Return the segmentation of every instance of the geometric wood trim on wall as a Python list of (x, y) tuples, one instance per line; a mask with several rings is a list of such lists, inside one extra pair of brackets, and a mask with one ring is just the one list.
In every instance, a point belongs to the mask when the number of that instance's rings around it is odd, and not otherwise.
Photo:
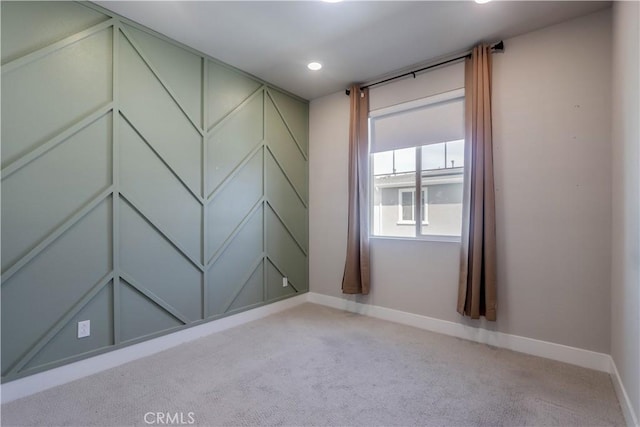
[[(255, 78), (91, 4), (70, 2), (2, 2), (2, 317), (2, 381), (6, 381), (308, 291), (308, 103)], [(82, 320), (91, 320), (91, 337), (76, 339), (76, 324)], [(282, 287), (285, 276), (290, 286)]]

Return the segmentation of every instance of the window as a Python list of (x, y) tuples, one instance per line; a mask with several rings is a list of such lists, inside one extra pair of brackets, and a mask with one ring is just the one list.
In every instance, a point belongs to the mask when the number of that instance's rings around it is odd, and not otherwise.
[[(411, 225), (415, 224), (415, 188), (403, 188), (398, 190), (399, 192), (399, 201), (398, 208), (399, 206), (398, 224), (402, 224)], [(421, 212), (422, 220), (422, 224), (428, 224), (428, 207), (426, 195), (427, 188), (423, 187), (421, 194), (421, 200), (423, 203), (422, 214)]]
[[(370, 112), (370, 130), (371, 180), (370, 191), (372, 235), (409, 238), (454, 238), (460, 236), (462, 219), (462, 198), (465, 144), (464, 139), (464, 91), (459, 90), (412, 102)], [(422, 218), (417, 224), (414, 218)]]

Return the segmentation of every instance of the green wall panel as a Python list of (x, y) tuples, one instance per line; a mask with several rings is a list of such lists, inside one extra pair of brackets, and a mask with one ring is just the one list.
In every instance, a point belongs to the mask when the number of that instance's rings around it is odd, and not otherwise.
[(2, 371), (5, 376), (8, 369), (26, 352), (35, 345), (58, 320), (111, 270), (111, 200), (105, 200), (77, 223), (38, 256), (7, 281), (3, 280), (2, 287), (2, 335)]
[(212, 192), (224, 181), (238, 165), (263, 139), (263, 95), (259, 94), (249, 101), (235, 114), (222, 123), (215, 129), (208, 142), (208, 159), (207, 157), (209, 175), (208, 184), (208, 191)]
[(201, 57), (177, 46), (129, 26), (125, 26), (125, 30), (132, 38), (132, 42), (137, 44), (148, 60), (150, 64), (162, 78), (167, 86), (174, 94), (189, 116), (198, 126), (202, 126), (202, 65), (203, 61)]
[(226, 186), (219, 191), (211, 201), (208, 208), (208, 235), (209, 239), (207, 260), (217, 252), (225, 241), (232, 233), (263, 195), (263, 150), (259, 150), (239, 171), (229, 182)]
[(259, 303), (263, 301), (264, 291), (263, 281), (264, 277), (264, 262), (260, 262), (260, 263), (247, 282), (243, 285), (241, 290), (227, 311), (229, 312)]
[(298, 100), (286, 95), (279, 91), (270, 89), (269, 93), (274, 103), (277, 107), (286, 121), (286, 124), (291, 131), (292, 135), (299, 144), (305, 153), (308, 154), (308, 136), (309, 132), (308, 123), (308, 103)]
[(286, 125), (282, 117), (269, 97), (268, 96), (265, 105), (265, 111), (266, 123), (265, 127), (266, 139), (275, 158), (289, 178), (295, 189), (306, 202), (308, 199), (307, 194), (307, 175), (308, 171), (307, 162), (296, 142)]
[(111, 115), (107, 114), (69, 138), (66, 143), (58, 145), (45, 156), (36, 159), (2, 181), (2, 271), (6, 269), (58, 227), (75, 212), (112, 184), (111, 142)]
[(260, 82), (254, 80), (236, 72), (223, 65), (216, 63), (212, 61), (208, 61), (208, 97), (209, 101), (208, 128), (212, 127), (236, 108), (261, 86)]
[[(119, 134), (120, 140), (120, 172), (121, 192), (149, 216), (164, 227), (167, 233), (174, 237), (179, 244), (195, 259), (200, 259), (201, 253), (201, 206), (198, 201), (163, 164), (161, 160), (126, 122), (121, 121)], [(173, 203), (166, 203), (169, 199)]]
[(2, 28), (1, 51), (3, 65), (12, 60), (18, 58), (66, 37), (70, 36), (108, 19), (108, 16), (86, 7), (78, 3), (66, 2), (36, 2), (14, 1), (2, 1), (0, 5), (2, 16), (1, 24)]
[(239, 292), (253, 272), (250, 268), (257, 268), (256, 264), (261, 260), (263, 249), (263, 224), (262, 209), (258, 209), (252, 216), (229, 245), (211, 267), (209, 273), (208, 293), (209, 297), (208, 306), (209, 315), (221, 314), (227, 311)]
[(120, 82), (119, 91), (122, 113), (132, 124), (141, 135), (166, 161), (175, 171), (183, 177), (189, 187), (199, 193), (201, 188), (201, 137), (189, 120), (147, 65), (125, 37), (120, 35), (120, 55), (119, 62)]
[(305, 248), (308, 246), (308, 227), (307, 222), (308, 214), (307, 209), (286, 179), (284, 174), (271, 155), (272, 154), (268, 154), (266, 160), (266, 167), (267, 187), (266, 194), (273, 209), (289, 227), (294, 238)]
[[(2, 228), (1, 359), (2, 381), (7, 381), (188, 326), (307, 291), (308, 206), (307, 202), (308, 103), (89, 3), (59, 2), (2, 2), (2, 187), (1, 200)], [(91, 336), (77, 339), (77, 322), (91, 320)], [(282, 287), (282, 277), (288, 277), (291, 286)]]
[(112, 29), (106, 29), (89, 37), (67, 46), (52, 54), (2, 74), (2, 167), (42, 144), (101, 106), (111, 101), (112, 93)]
[(160, 307), (123, 281), (120, 291), (121, 337), (122, 341), (125, 342), (177, 327), (183, 325), (180, 321), (174, 318)]
[(267, 300), (271, 300), (283, 297), (283, 296), (296, 294), (296, 292), (291, 286), (283, 287), (282, 285), (284, 276), (274, 267), (272, 263), (268, 262), (267, 265)]
[[(59, 333), (54, 336), (51, 340), (26, 366), (26, 370), (81, 354), (104, 348), (113, 344), (113, 299), (112, 284), (109, 283), (83, 307), (81, 311), (72, 318)], [(77, 322), (91, 319), (91, 336), (77, 340)]]
[(269, 256), (285, 276), (286, 276), (296, 289), (308, 289), (308, 280), (306, 256), (295, 240), (270, 208), (268, 208), (266, 217), (267, 237), (267, 249)]
[(120, 242), (120, 264), (122, 271), (176, 309), (190, 320), (197, 320), (201, 318), (201, 306), (199, 301), (201, 285), (201, 272), (141, 216), (126, 203), (121, 203)]

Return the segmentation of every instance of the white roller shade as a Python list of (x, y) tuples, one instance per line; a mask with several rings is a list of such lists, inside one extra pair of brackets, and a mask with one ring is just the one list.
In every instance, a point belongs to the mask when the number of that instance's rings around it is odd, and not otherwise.
[(464, 139), (464, 98), (458, 98), (397, 112), (392, 112), (371, 117), (371, 152), (380, 152), (457, 140)]

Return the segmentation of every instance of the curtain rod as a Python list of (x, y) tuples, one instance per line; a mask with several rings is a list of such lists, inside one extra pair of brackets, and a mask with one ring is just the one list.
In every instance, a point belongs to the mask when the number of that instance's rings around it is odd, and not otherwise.
[[(463, 55), (453, 58), (434, 64), (412, 71), (408, 72), (392, 77), (379, 81), (366, 85), (361, 86), (360, 89), (368, 88), (385, 83), (398, 79), (409, 76), (413, 76), (415, 78), (417, 73), (433, 68), (463, 59), (471, 56), (471, 52), (470, 52)], [(503, 41), (500, 41), (491, 46), (491, 50), (494, 52), (504, 52), (504, 45)], [(345, 92), (347, 96), (350, 95), (350, 89), (346, 89)]]

